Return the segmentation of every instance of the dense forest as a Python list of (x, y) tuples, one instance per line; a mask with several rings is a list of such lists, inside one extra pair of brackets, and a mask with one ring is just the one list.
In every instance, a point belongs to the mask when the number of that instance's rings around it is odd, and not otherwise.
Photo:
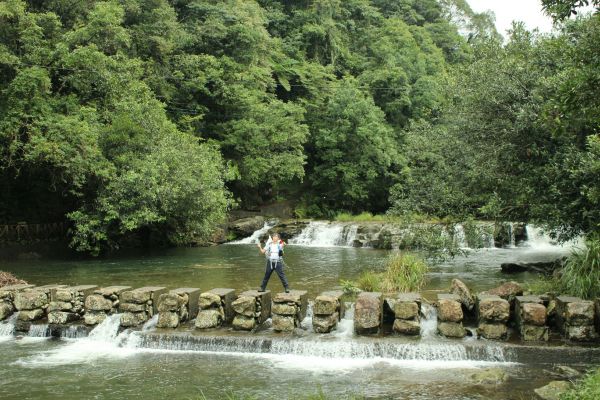
[(37, 1), (8, 0), (0, 2), (0, 223), (71, 221), (73, 248), (92, 253), (115, 247), (130, 233), (158, 232), (169, 243), (180, 244), (209, 236), (231, 209), (285, 200), (292, 201), (299, 216), (332, 217), (341, 211), (529, 221), (547, 226), (562, 238), (599, 231), (600, 217), (600, 18), (599, 14), (566, 19), (582, 1), (543, 1), (547, 11), (557, 20), (557, 31), (550, 36), (528, 31), (517, 22), (504, 39), (495, 29), (493, 15), (473, 13), (465, 0), (187, 0)]

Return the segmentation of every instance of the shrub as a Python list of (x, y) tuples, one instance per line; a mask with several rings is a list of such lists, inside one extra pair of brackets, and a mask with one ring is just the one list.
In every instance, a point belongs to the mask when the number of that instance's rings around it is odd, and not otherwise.
[(380, 286), (382, 279), (382, 274), (369, 270), (363, 272), (358, 279), (356, 283), (356, 286), (365, 291), (371, 292), (380, 290)]
[(586, 246), (573, 252), (568, 258), (562, 271), (562, 276), (561, 280), (564, 291), (569, 294), (586, 299), (591, 299), (600, 296), (600, 237), (586, 239)]
[(581, 381), (577, 382), (574, 388), (560, 396), (560, 400), (593, 400), (600, 399), (600, 368), (587, 374)]
[(420, 290), (424, 285), (426, 281), (426, 275), (428, 271), (428, 266), (422, 259), (412, 254), (394, 253), (386, 260), (386, 268), (383, 274), (380, 289), (385, 292), (408, 292)]

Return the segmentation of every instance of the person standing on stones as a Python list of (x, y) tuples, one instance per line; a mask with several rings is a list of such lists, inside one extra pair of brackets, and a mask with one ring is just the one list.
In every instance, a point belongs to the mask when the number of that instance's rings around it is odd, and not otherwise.
[(283, 269), (284, 264), (283, 261), (283, 248), (286, 243), (282, 241), (277, 233), (273, 234), (271, 241), (266, 243), (263, 249), (260, 242), (257, 245), (261, 253), (267, 256), (265, 274), (259, 290), (260, 292), (264, 292), (271, 275), (275, 271), (279, 277), (284, 287), (286, 293), (289, 293), (289, 285)]

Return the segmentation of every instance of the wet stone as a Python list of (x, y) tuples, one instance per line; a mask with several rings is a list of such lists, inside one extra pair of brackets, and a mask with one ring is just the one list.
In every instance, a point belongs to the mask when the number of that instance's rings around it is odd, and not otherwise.
[(159, 312), (179, 312), (181, 308), (185, 305), (186, 299), (178, 294), (172, 293), (166, 293), (160, 295), (158, 308)]
[(383, 298), (381, 293), (377, 292), (363, 292), (358, 295), (355, 303), (354, 324), (355, 332), (359, 334), (369, 334), (378, 333), (382, 322), (382, 312)]
[(135, 312), (137, 313), (129, 312), (124, 312), (121, 316), (121, 321), (120, 323), (122, 327), (135, 327), (140, 325), (144, 323), (148, 320), (148, 315), (144, 312)]
[(571, 326), (590, 325), (594, 325), (594, 316), (595, 312), (594, 307), (594, 302), (590, 301), (585, 301), (581, 301), (568, 303), (565, 310), (565, 323)]
[(101, 311), (88, 311), (84, 316), (84, 323), (87, 325), (94, 325), (98, 324), (102, 322), (106, 319), (107, 315), (105, 312)]
[(267, 319), (271, 317), (271, 291), (259, 292), (256, 290), (249, 290), (241, 293), (240, 297), (254, 297), (256, 300), (256, 312), (257, 324), (259, 325), (266, 321)]
[(256, 298), (249, 296), (241, 296), (232, 303), (233, 310), (239, 315), (241, 315), (254, 318), (257, 311), (256, 302)]
[(480, 321), (502, 323), (507, 322), (510, 316), (510, 305), (508, 301), (497, 296), (486, 296), (479, 299), (478, 306), (478, 315)]
[(147, 310), (147, 304), (124, 303), (123, 304), (122, 302), (119, 306), (119, 308), (120, 312), (124, 312), (137, 313), (146, 312)]
[(472, 310), (475, 304), (475, 300), (467, 286), (461, 281), (457, 279), (453, 279), (451, 283), (450, 293), (457, 295), (459, 298), (459, 302), (468, 310)]
[(41, 319), (45, 314), (43, 310), (44, 309), (37, 309), (33, 310), (21, 310), (18, 315), (18, 319), (22, 321), (31, 321)]
[(597, 333), (595, 329), (594, 325), (584, 325), (580, 326), (568, 326), (566, 329), (566, 337), (568, 340), (580, 342), (588, 342), (593, 341), (597, 339)]
[(232, 324), (234, 329), (250, 331), (256, 327), (257, 323), (256, 324), (256, 319), (252, 317), (249, 317), (239, 314), (235, 316)]
[(221, 326), (224, 317), (223, 312), (219, 309), (209, 309), (205, 310), (200, 310), (196, 318), (195, 323), (195, 327), (199, 329), (203, 329), (214, 328)]
[(1, 321), (7, 318), (12, 314), (14, 310), (11, 304), (7, 303), (0, 303), (0, 321)]
[(442, 298), (438, 300), (437, 304), (438, 310), (438, 320), (444, 322), (461, 322), (463, 318), (463, 313), (461, 304), (456, 299)]
[(318, 315), (330, 315), (337, 312), (339, 308), (339, 302), (336, 297), (324, 295), (319, 295), (321, 296), (317, 296), (313, 305), (313, 314)]
[(492, 289), (484, 293), (491, 295), (496, 295), (511, 302), (517, 296), (521, 296), (524, 291), (522, 286), (518, 282), (510, 281), (512, 282), (507, 282), (498, 287)]
[(57, 311), (53, 311), (48, 314), (48, 324), (65, 324), (79, 319), (80, 317), (78, 314), (69, 312)]
[(272, 307), (272, 313), (275, 314), (281, 315), (294, 316), (297, 314), (298, 310), (298, 306), (294, 305), (275, 303)]
[(508, 334), (508, 329), (506, 325), (502, 323), (480, 323), (477, 329), (478, 335), (482, 337), (487, 339), (498, 340), (506, 339)]
[(16, 293), (14, 304), (17, 310), (32, 310), (42, 308), (48, 304), (48, 298), (47, 294), (42, 291), (32, 290), (31, 291), (19, 292)]
[(548, 341), (548, 327), (544, 326), (526, 325), (522, 325), (520, 328), (521, 339), (524, 341)]
[(521, 313), (520, 321), (525, 324), (540, 326), (546, 325), (546, 308), (543, 304), (527, 303), (523, 304), (520, 311)]
[(159, 313), (157, 324), (157, 328), (178, 328), (180, 321), (180, 315), (176, 312), (165, 311)]
[(198, 303), (200, 310), (205, 310), (213, 308), (217, 308), (221, 307), (221, 297), (217, 294), (209, 292), (205, 292), (200, 295), (199, 299), (199, 303)]
[(119, 295), (125, 291), (129, 291), (133, 288), (129, 286), (108, 286), (110, 287), (105, 287), (98, 289), (96, 289), (93, 293), (101, 295), (105, 297), (110, 298), (111, 296), (116, 297), (121, 296)]
[(47, 312), (58, 311), (69, 311), (73, 310), (74, 306), (71, 302), (54, 301), (49, 303), (47, 310)]
[(508, 376), (505, 371), (499, 368), (487, 368), (480, 371), (473, 373), (470, 377), (471, 381), (476, 384), (483, 385), (498, 385), (503, 383), (508, 380)]
[(553, 381), (548, 384), (540, 388), (535, 389), (534, 392), (543, 400), (559, 400), (562, 394), (568, 391), (572, 386), (571, 382), (564, 381)]
[(102, 295), (98, 294), (94, 294), (89, 296), (85, 300), (85, 309), (88, 311), (110, 311), (113, 307), (113, 302), (109, 299), (106, 298)]
[(317, 333), (328, 333), (336, 327), (338, 323), (339, 318), (339, 314), (336, 312), (330, 315), (316, 315), (312, 317), (313, 330)]
[(439, 322), (437, 328), (440, 334), (447, 337), (460, 338), (464, 337), (466, 335), (466, 331), (461, 323), (451, 322)]
[(273, 325), (273, 329), (277, 332), (292, 332), (296, 326), (295, 323), (296, 320), (294, 316), (280, 315), (274, 314), (272, 318)]
[(216, 288), (209, 291), (211, 293), (218, 295), (221, 299), (221, 303), (223, 307), (224, 316), (223, 323), (226, 324), (230, 324), (235, 316), (235, 313), (232, 307), (232, 303), (236, 298), (236, 294), (234, 289), (226, 288)]
[(410, 301), (406, 301), (396, 300), (394, 306), (394, 310), (395, 318), (398, 319), (411, 320), (418, 319), (419, 315), (419, 306), (416, 302)]
[(395, 319), (393, 326), (393, 330), (398, 333), (405, 335), (420, 335), (420, 325), (419, 321), (415, 320), (411, 320)]

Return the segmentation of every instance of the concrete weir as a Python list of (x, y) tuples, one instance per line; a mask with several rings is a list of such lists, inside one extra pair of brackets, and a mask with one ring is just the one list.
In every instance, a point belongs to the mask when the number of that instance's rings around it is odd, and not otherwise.
[[(432, 304), (419, 293), (384, 294), (376, 292), (362, 292), (357, 295), (354, 305), (354, 314), (345, 320), (346, 305), (343, 291), (325, 291), (310, 302), (306, 291), (293, 290), (288, 293), (276, 293), (248, 290), (237, 294), (233, 288), (215, 288), (207, 290), (194, 287), (169, 289), (162, 286), (147, 286), (143, 287), (79, 285), (71, 286), (57, 284), (40, 286), (28, 285), (14, 285), (0, 288), (0, 320), (13, 320), (15, 333), (33, 330), (54, 336), (84, 335), (92, 327), (101, 323), (110, 315), (112, 320), (117, 319), (121, 329), (139, 329), (155, 316), (156, 328), (162, 333), (188, 331), (196, 335), (213, 335), (218, 331), (246, 335), (250, 332), (283, 335), (291, 338), (303, 335), (302, 330), (318, 334), (328, 334), (340, 328), (341, 320), (345, 321), (341, 328), (352, 336), (366, 336), (365, 340), (387, 337), (416, 337), (425, 332), (426, 336), (436, 335), (460, 341), (466, 335), (503, 342), (519, 340), (527, 344), (544, 345), (548, 342), (559, 343), (587, 342), (593, 345), (600, 343), (597, 330), (600, 325), (600, 299), (589, 301), (567, 296), (525, 296), (518, 294), (511, 297), (505, 293), (495, 294), (492, 290), (472, 296), (462, 296), (452, 293), (440, 293)], [(434, 306), (436, 311), (433, 317), (421, 318)], [(308, 315), (309, 303), (312, 303), (312, 315)], [(305, 317), (311, 322), (302, 324)]]

